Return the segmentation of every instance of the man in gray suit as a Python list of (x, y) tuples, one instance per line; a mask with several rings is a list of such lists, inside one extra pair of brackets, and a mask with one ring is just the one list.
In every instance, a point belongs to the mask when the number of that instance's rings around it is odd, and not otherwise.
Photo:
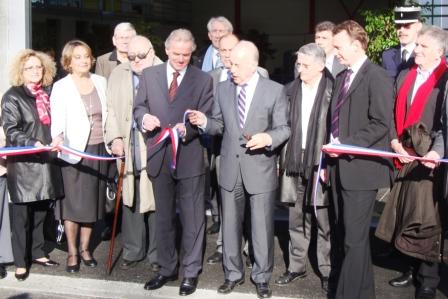
[(336, 51), (333, 45), (333, 30), (336, 25), (332, 22), (328, 21), (324, 21), (316, 25), (315, 30), (315, 43), (321, 47), (325, 51), (326, 57), (325, 65), (332, 75), (334, 79), (339, 73), (345, 69), (345, 67), (338, 60), (335, 55)]
[[(231, 50), (239, 43), (239, 38), (232, 33), (221, 38), (219, 45), (219, 54), (224, 67), (217, 68), (209, 72), (213, 79), (213, 88), (215, 94), (218, 83), (231, 79), (231, 74), (230, 70), (231, 66), (230, 56)], [(212, 160), (215, 163), (210, 163), (211, 170), (216, 170), (216, 173), (219, 173), (220, 163), (220, 152), (222, 137), (220, 136), (213, 136), (211, 144)], [(211, 256), (207, 258), (207, 263), (210, 264), (220, 263), (222, 260), (222, 227), (220, 225), (218, 237), (216, 243), (216, 251)], [(221, 205), (221, 198), (218, 189), (216, 196), (219, 200), (212, 201), (212, 206), (214, 203), (217, 207), (213, 206), (213, 211), (215, 208), (220, 220), (222, 217), (218, 205)], [(261, 67), (257, 67), (257, 71), (259, 75), (265, 78), (270, 78), (267, 70)], [(251, 266), (251, 261), (249, 255), (248, 243), (246, 243), (244, 250), (247, 257), (246, 262), (247, 266)], [(218, 185), (219, 183), (219, 177), (218, 179)], [(248, 228), (245, 232), (247, 233)]]
[(210, 135), (223, 134), (221, 150), (221, 166), (219, 174), (223, 206), (223, 263), (225, 274), (225, 283), (218, 288), (219, 293), (228, 294), (238, 285), (244, 283), (244, 268), (241, 255), (242, 226), (246, 201), (250, 204), (251, 220), (251, 235), (255, 261), (250, 278), (256, 285), (258, 298), (271, 298), (269, 283), (273, 271), (274, 229), (273, 213), (276, 190), (278, 186), (276, 150), (284, 144), (290, 135), (290, 129), (288, 125), (288, 104), (282, 85), (261, 77), (257, 72), (259, 52), (253, 43), (241, 40), (231, 51), (231, 70), (233, 81), (228, 80), (220, 84), (217, 89), (211, 116), (207, 117), (199, 111), (191, 111), (189, 118), (192, 124), (197, 125)]

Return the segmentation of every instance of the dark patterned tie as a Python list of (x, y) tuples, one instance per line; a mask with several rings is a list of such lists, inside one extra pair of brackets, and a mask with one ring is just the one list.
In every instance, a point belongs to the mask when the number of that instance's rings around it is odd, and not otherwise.
[(339, 136), (339, 117), (340, 109), (343, 104), (347, 98), (347, 93), (349, 89), (350, 83), (350, 78), (353, 72), (351, 69), (347, 69), (345, 73), (345, 75), (342, 87), (338, 96), (336, 105), (333, 113), (331, 125), (331, 133), (335, 139)]
[(174, 72), (173, 75), (173, 79), (170, 85), (168, 93), (169, 93), (169, 99), (171, 103), (174, 99), (176, 95), (178, 86), (177, 79), (180, 74), (179, 72)]
[(405, 48), (402, 52), (401, 57), (401, 64), (403, 64), (407, 62), (407, 56), (408, 52)]
[(238, 112), (239, 124), (240, 128), (243, 128), (244, 126), (245, 120), (246, 100), (246, 91), (245, 89), (247, 85), (245, 84), (246, 85), (242, 85), (240, 91), (238, 95)]

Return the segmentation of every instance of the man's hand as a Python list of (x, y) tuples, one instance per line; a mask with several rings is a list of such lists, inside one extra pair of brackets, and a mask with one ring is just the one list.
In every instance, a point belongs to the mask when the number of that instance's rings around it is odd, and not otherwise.
[(246, 144), (246, 148), (249, 148), (250, 150), (254, 150), (266, 147), (272, 145), (272, 139), (270, 135), (266, 133), (258, 133), (254, 135), (253, 135)]
[(53, 147), (53, 151), (58, 151), (57, 146), (61, 145), (63, 143), (64, 139), (62, 134), (61, 134), (57, 136), (53, 138), (53, 139), (50, 145)]
[(123, 138), (117, 138), (115, 139), (114, 139), (111, 145), (111, 150), (113, 155), (118, 156), (123, 156), (124, 154), (124, 143), (122, 139)]
[(186, 132), (186, 128), (184, 124), (182, 123), (177, 123), (174, 127), (173, 129), (177, 129), (178, 133), (179, 133), (179, 137), (183, 138), (184, 136), (185, 138)]
[[(435, 151), (430, 151), (424, 156), (422, 157), (424, 158), (437, 160), (441, 158), (439, 154)], [(438, 162), (427, 161), (421, 162), (424, 166), (425, 166), (431, 169), (434, 169), (438, 164)]]
[(195, 110), (187, 110), (188, 114), (188, 118), (191, 124), (199, 127), (203, 127), (206, 123), (207, 120), (205, 114), (199, 111)]
[(144, 129), (148, 131), (152, 131), (156, 128), (160, 127), (160, 121), (157, 117), (150, 114), (145, 114), (143, 117), (142, 125)]
[[(391, 142), (391, 146), (394, 151), (399, 154), (406, 155), (415, 156), (416, 154), (413, 150), (409, 148), (405, 149), (402, 145), (397, 139), (393, 139)], [(414, 158), (406, 157), (402, 157), (398, 158), (401, 163), (406, 164), (411, 162), (414, 161)]]

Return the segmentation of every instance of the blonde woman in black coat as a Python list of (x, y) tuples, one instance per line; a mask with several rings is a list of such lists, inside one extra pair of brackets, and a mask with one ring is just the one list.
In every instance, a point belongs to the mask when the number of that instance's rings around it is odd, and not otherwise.
[[(30, 262), (47, 267), (57, 266), (59, 264), (49, 259), (43, 248), (44, 243), (43, 228), (44, 220), (48, 210), (50, 201), (63, 196), (62, 178), (60, 169), (54, 162), (53, 153), (46, 152), (37, 154), (7, 157), (7, 183), (12, 203), (11, 210), (12, 247), (16, 269), (15, 276), (18, 280), (24, 280), (28, 277)], [(10, 75), (11, 87), (3, 96), (1, 103), (1, 114), (2, 124), (6, 137), (6, 146), (12, 147), (31, 146), (39, 147), (52, 142), (50, 131), (51, 120), (47, 90), (51, 85), (56, 70), (54, 63), (48, 55), (29, 49), (25, 49), (17, 54), (11, 66)], [(27, 256), (30, 251), (32, 256)]]

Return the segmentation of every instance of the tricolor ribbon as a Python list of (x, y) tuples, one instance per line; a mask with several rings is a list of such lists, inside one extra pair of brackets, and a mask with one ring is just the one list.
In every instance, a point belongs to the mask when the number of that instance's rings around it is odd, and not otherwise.
[[(179, 133), (177, 129), (169, 128), (164, 128), (157, 138), (154, 144), (149, 147), (154, 147), (168, 139), (170, 140), (172, 145), (171, 149), (172, 159), (171, 168), (176, 170), (177, 153), (179, 142)], [(184, 112), (183, 117), (183, 123), (186, 129), (186, 125), (187, 117), (190, 112), (188, 110)]]
[(444, 163), (448, 163), (448, 159), (431, 159), (418, 156), (405, 155), (382, 150), (373, 149), (350, 145), (344, 144), (328, 144), (323, 146), (317, 172), (317, 177), (315, 180), (313, 188), (313, 200), (314, 212), (317, 218), (317, 194), (318, 186), (320, 178), (320, 173), (322, 168), (323, 154), (353, 155), (374, 157), (391, 158), (408, 158), (425, 162)]
[(34, 154), (51, 151), (55, 149), (55, 148), (62, 152), (72, 154), (84, 159), (93, 160), (107, 161), (120, 159), (124, 157), (119, 157), (101, 156), (80, 151), (74, 149), (67, 146), (61, 145), (55, 146), (57, 147), (47, 146), (37, 147), (33, 146), (13, 147), (8, 147), (0, 148), (0, 157), (7, 156), (13, 156)]

